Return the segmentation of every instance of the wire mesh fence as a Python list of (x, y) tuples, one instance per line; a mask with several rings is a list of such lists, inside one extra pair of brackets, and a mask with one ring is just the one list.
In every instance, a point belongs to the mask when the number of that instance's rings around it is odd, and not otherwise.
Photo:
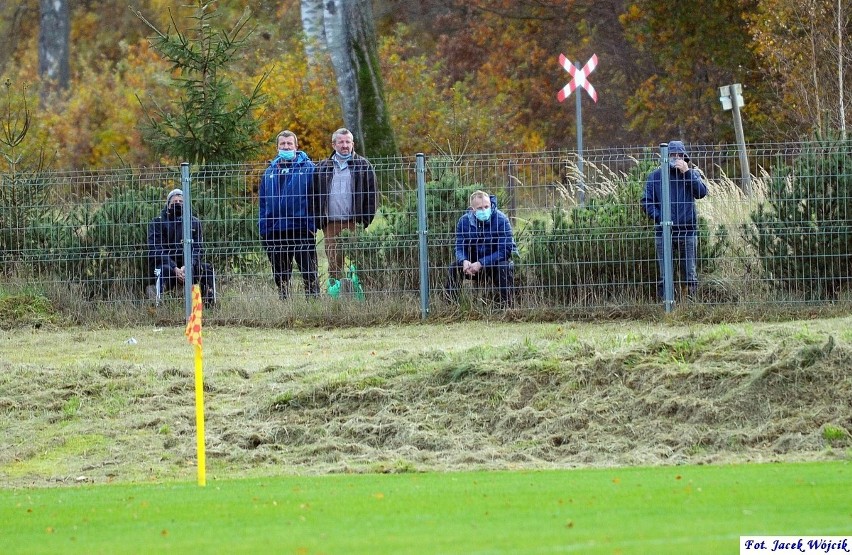
[[(493, 283), (464, 280), (460, 297), (448, 295), (449, 268), (455, 263), (456, 228), (474, 190), (488, 191), (511, 222), (515, 244), (512, 311), (525, 312), (659, 305), (654, 223), (639, 206), (648, 173), (660, 165), (657, 146), (585, 151), (581, 174), (574, 151), (424, 156), (425, 205), (418, 206), (417, 157), (372, 159), (381, 195), (374, 221), (339, 236), (346, 269), (354, 265), (355, 274), (330, 272), (323, 230), (315, 235), (320, 295), (307, 298), (298, 271), (290, 278), (290, 297), (281, 301), (258, 229), (260, 183), (267, 165), (253, 164), (192, 168), (190, 208), (201, 224), (201, 257), (215, 268), (217, 309), (208, 316), (213, 319), (248, 313), (261, 320), (286, 311), (298, 315), (318, 304), (332, 320), (337, 304), (354, 304), (358, 313), (382, 312), (384, 318), (409, 318), (444, 311), (502, 310)], [(676, 288), (677, 301), (714, 305), (762, 306), (768, 303), (832, 303), (849, 300), (848, 286), (852, 275), (852, 161), (849, 141), (748, 145), (751, 195), (744, 194), (736, 145), (687, 145), (692, 164), (702, 171), (709, 193), (698, 202), (697, 259), (699, 286), (690, 296)], [(35, 287), (50, 297), (74, 298), (77, 306), (151, 306), (149, 285), (156, 279), (149, 256), (149, 223), (164, 212), (167, 192), (183, 185), (178, 167), (150, 167), (78, 172), (11, 172), (0, 175), (0, 288)], [(178, 298), (176, 312), (183, 308), (181, 289), (165, 296)], [(340, 278), (351, 288), (339, 290)]]

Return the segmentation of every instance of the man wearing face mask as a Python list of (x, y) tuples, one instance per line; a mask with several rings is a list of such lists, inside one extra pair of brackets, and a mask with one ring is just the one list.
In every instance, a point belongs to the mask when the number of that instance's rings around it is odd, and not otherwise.
[(511, 224), (507, 216), (497, 209), (496, 197), (478, 189), (470, 195), (470, 207), (458, 221), (456, 228), (455, 249), (456, 262), (449, 267), (447, 288), (450, 298), (454, 301), (458, 301), (460, 278), (490, 282), (496, 290), (500, 306), (509, 308), (513, 303), (514, 277), (514, 265), (511, 259), (512, 255), (517, 249), (513, 236)]
[(698, 221), (695, 200), (703, 198), (707, 195), (707, 188), (698, 169), (690, 165), (690, 158), (685, 149), (683, 142), (675, 140), (668, 143), (669, 162), (650, 173), (646, 180), (644, 193), (640, 203), (643, 210), (655, 223), (655, 242), (659, 274), (657, 293), (659, 299), (663, 298), (663, 279), (664, 267), (663, 260), (662, 199), (662, 171), (669, 172), (669, 191), (672, 226), (672, 247), (675, 262), (679, 261), (682, 282), (686, 283), (687, 295), (694, 295), (697, 291), (698, 282), (696, 256), (697, 249)]
[(377, 209), (378, 195), (375, 170), (367, 159), (355, 153), (354, 135), (346, 128), (341, 128), (332, 133), (332, 144), (334, 151), (328, 158), (318, 163), (313, 183), (312, 200), (312, 213), (316, 219), (317, 227), (323, 230), (325, 249), (328, 260), (329, 278), (344, 277), (344, 254), (340, 246), (338, 236), (345, 231), (355, 234), (358, 223), (365, 228), (373, 221)]
[[(149, 298), (158, 302), (164, 292), (183, 286), (186, 278), (186, 265), (184, 259), (183, 230), (183, 197), (181, 189), (174, 189), (167, 194), (166, 205), (161, 214), (150, 222), (148, 228), (148, 238), (149, 260), (154, 278), (154, 283), (146, 287), (146, 293)], [(200, 285), (202, 298), (205, 308), (211, 308), (215, 303), (215, 278), (213, 266), (207, 263), (202, 263), (202, 233), (200, 220), (193, 215), (190, 224), (192, 238), (191, 255), (193, 282)]]
[(318, 296), (317, 256), (315, 234), (316, 230), (315, 221), (309, 210), (309, 193), (315, 169), (315, 165), (305, 152), (298, 150), (298, 139), (293, 132), (286, 130), (278, 134), (276, 141), (278, 152), (265, 171), (259, 187), (259, 231), (263, 246), (271, 263), (274, 278), (281, 300), (289, 298), (289, 283), (292, 273), (292, 264), (294, 260), (302, 277), (306, 298), (314, 298)]

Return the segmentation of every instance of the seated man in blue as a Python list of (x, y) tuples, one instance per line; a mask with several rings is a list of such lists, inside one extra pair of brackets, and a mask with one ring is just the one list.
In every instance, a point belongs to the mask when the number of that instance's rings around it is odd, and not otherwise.
[[(186, 274), (186, 262), (184, 258), (183, 231), (183, 197), (181, 189), (174, 189), (167, 196), (166, 205), (161, 214), (150, 222), (148, 228), (148, 251), (149, 261), (155, 280), (154, 284), (146, 287), (146, 294), (153, 300), (159, 301), (163, 292), (182, 286), (185, 282)], [(215, 278), (212, 264), (201, 262), (202, 254), (202, 240), (201, 221), (193, 215), (190, 224), (192, 238), (191, 255), (192, 281), (199, 284), (205, 309), (211, 307), (215, 304)]]
[(457, 223), (455, 245), (455, 263), (449, 267), (447, 290), (452, 300), (457, 301), (459, 293), (460, 278), (490, 282), (495, 287), (500, 306), (505, 307), (513, 306), (514, 266), (511, 257), (516, 250), (511, 224), (507, 216), (496, 208), (496, 198), (479, 189), (470, 195), (470, 207)]

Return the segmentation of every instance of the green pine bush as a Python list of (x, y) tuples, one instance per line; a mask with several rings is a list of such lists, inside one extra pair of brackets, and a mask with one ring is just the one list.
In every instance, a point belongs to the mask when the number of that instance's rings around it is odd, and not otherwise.
[(637, 180), (603, 197), (589, 199), (585, 205), (565, 209), (560, 205), (554, 206), (549, 215), (550, 221), (534, 221), (528, 229), (521, 247), (524, 286), (537, 302), (562, 305), (571, 303), (651, 297), (656, 290), (657, 272), (653, 228), (639, 206), (643, 186)]
[(744, 226), (744, 235), (749, 245), (757, 252), (765, 281), (775, 293), (783, 296), (811, 300), (834, 299), (848, 285), (852, 274), (849, 263), (852, 252), (852, 159), (849, 154), (852, 142), (821, 138), (809, 144), (791, 166), (783, 166), (773, 172), (767, 197), (751, 214), (751, 223)]
[[(376, 291), (417, 293), (420, 287), (417, 195), (408, 194), (403, 205), (397, 207), (384, 205), (380, 208), (376, 220), (365, 232), (352, 237), (344, 236), (344, 251), (349, 260), (357, 266), (359, 276), (366, 291)], [(486, 187), (478, 183), (464, 184), (458, 174), (446, 170), (436, 179), (426, 183), (426, 215), (428, 223), (428, 248), (430, 288), (434, 291), (443, 289), (446, 279), (447, 269), (453, 258), (456, 223), (468, 206), (470, 193)]]

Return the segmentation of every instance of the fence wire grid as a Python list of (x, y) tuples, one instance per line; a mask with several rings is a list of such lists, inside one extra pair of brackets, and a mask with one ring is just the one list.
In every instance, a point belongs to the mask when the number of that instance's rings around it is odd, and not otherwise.
[[(425, 206), (418, 207), (416, 156), (372, 159), (380, 189), (380, 201), (374, 223), (342, 238), (347, 265), (354, 264), (364, 296), (355, 299), (365, 312), (392, 303), (412, 311), (495, 307), (490, 288), (464, 287), (462, 299), (446, 298), (448, 267), (454, 262), (455, 225), (467, 208), (469, 193), (480, 189), (497, 196), (499, 209), (511, 219), (516, 244), (513, 311), (657, 305), (658, 272), (654, 241), (654, 223), (639, 207), (648, 173), (660, 165), (658, 146), (592, 150), (583, 153), (581, 174), (576, 151), (425, 156)], [(693, 165), (703, 172), (709, 195), (696, 203), (699, 216), (698, 249), (699, 290), (688, 298), (676, 287), (678, 301), (716, 305), (758, 305), (849, 301), (852, 242), (852, 141), (815, 141), (811, 142), (746, 145), (752, 176), (741, 177), (737, 145), (686, 145)], [(147, 245), (148, 223), (163, 211), (168, 190), (183, 187), (179, 166), (68, 172), (7, 172), (0, 175), (0, 288), (35, 287), (50, 296), (70, 296), (92, 306), (108, 303), (150, 304), (146, 288), (153, 280)], [(280, 301), (258, 230), (258, 193), (265, 163), (193, 168), (190, 178), (192, 213), (201, 220), (203, 259), (216, 269), (217, 310), (211, 317), (256, 307), (259, 314), (269, 314), (305, 300), (300, 277), (293, 274), (291, 299)], [(329, 277), (322, 230), (316, 234), (321, 303), (344, 302), (329, 295)], [(418, 210), (426, 215), (426, 234), (418, 221)], [(171, 294), (182, 308), (182, 289)], [(428, 275), (428, 289), (420, 280)]]

